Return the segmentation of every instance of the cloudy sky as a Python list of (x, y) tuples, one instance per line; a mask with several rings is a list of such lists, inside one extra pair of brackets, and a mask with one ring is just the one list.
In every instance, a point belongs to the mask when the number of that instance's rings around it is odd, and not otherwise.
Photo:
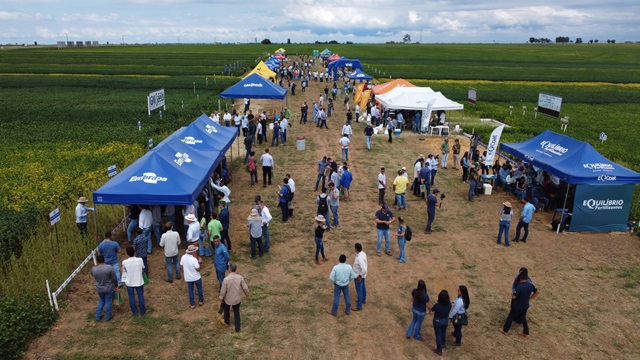
[(273, 42), (307, 42), (336, 40), (340, 42), (375, 43), (400, 40), (408, 33), (412, 40), (424, 43), (523, 43), (533, 36), (553, 39), (557, 36), (580, 37), (585, 41), (591, 39), (625, 41), (640, 41), (640, 0), (548, 0), (528, 1), (498, 0), (488, 1), (452, 0), (427, 1), (423, 0), (373, 0), (357, 1), (315, 0), (104, 0), (1, 0), (0, 5), (0, 43), (52, 44), (62, 40), (76, 41), (96, 40), (102, 43), (131, 43), (174, 43), (251, 42), (268, 38)]

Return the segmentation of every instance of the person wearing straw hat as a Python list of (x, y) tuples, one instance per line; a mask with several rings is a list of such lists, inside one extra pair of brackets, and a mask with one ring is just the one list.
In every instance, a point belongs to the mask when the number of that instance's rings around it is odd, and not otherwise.
[(501, 215), (499, 223), (499, 231), (497, 240), (497, 244), (501, 244), (501, 238), (504, 231), (505, 246), (510, 246), (509, 239), (509, 231), (511, 222), (512, 214), (513, 216), (512, 205), (508, 200), (503, 203), (503, 208), (500, 212)]
[(198, 250), (198, 246), (193, 245), (189, 245), (186, 251), (186, 254), (182, 256), (180, 263), (180, 267), (183, 274), (183, 277), (188, 286), (189, 301), (191, 309), (195, 309), (194, 286), (197, 288), (198, 294), (198, 305), (201, 306), (204, 304), (202, 281), (200, 273), (202, 261), (202, 257), (195, 258), (194, 255)]
[[(318, 215), (314, 218), (315, 220), (314, 233), (314, 238), (316, 246), (315, 258), (316, 264), (320, 265), (328, 260), (325, 255), (324, 250), (323, 235), (327, 227), (325, 224), (326, 220), (323, 215)], [(319, 256), (320, 252), (323, 258), (323, 262), (319, 262)]]
[(247, 224), (249, 231), (251, 247), (251, 254), (250, 258), (255, 260), (256, 254), (256, 243), (259, 251), (260, 258), (263, 256), (262, 235), (262, 218), (259, 214), (257, 209), (252, 208), (250, 214), (247, 219), (248, 223)]
[(196, 244), (199, 240), (200, 234), (200, 225), (197, 220), (196, 216), (192, 213), (191, 213), (184, 217), (188, 224), (186, 235), (186, 243), (187, 247), (190, 245)]
[(84, 206), (88, 201), (87, 197), (82, 196), (77, 200), (78, 204), (75, 209), (76, 221), (77, 226), (79, 229), (81, 235), (87, 235), (88, 231), (87, 224), (87, 218), (88, 212), (94, 212), (96, 209), (89, 207)]

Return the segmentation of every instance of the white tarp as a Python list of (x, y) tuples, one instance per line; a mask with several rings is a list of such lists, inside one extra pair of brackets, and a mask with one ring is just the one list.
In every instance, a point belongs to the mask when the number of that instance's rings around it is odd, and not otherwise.
[(386, 107), (391, 109), (412, 110), (423, 110), (427, 109), (429, 103), (433, 103), (432, 111), (445, 110), (462, 110), (464, 106), (447, 98), (440, 92), (434, 92), (430, 87), (397, 87), (386, 93), (376, 96), (376, 100)]

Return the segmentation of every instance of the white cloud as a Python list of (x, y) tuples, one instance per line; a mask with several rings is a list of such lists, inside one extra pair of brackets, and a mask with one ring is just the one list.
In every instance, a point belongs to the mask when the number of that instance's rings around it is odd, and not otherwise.
[(417, 23), (423, 19), (418, 15), (418, 14), (416, 11), (412, 10), (408, 12), (408, 16), (409, 22), (414, 23), (414, 24)]

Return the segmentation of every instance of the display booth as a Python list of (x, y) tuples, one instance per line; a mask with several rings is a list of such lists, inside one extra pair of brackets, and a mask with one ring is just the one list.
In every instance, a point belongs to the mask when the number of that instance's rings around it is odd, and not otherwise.
[[(611, 161), (599, 153), (588, 143), (577, 140), (570, 137), (547, 130), (537, 136), (521, 143), (502, 143), (500, 149), (505, 152), (515, 156), (530, 164), (555, 176), (568, 184), (576, 185), (571, 223), (567, 231), (607, 232), (626, 230), (634, 188), (634, 184), (640, 183), (640, 174), (625, 167)], [(565, 199), (565, 203), (560, 210), (564, 216), (565, 211), (568, 207)]]
[(333, 80), (337, 82), (338, 74), (338, 69), (341, 68), (359, 69), (365, 71), (361, 63), (358, 59), (350, 59), (343, 57), (328, 64), (328, 70), (329, 72), (333, 71)]
[(351, 80), (358, 80), (362, 82), (362, 81), (367, 80), (372, 80), (373, 78), (365, 73), (360, 69), (357, 69), (351, 73), (347, 74), (347, 77)]
[(245, 78), (250, 75), (256, 73), (262, 76), (267, 79), (271, 80), (272, 82), (276, 82), (276, 73), (271, 70), (270, 69), (263, 61), (260, 61), (253, 70), (249, 72)]
[(270, 81), (259, 75), (254, 73), (244, 78), (244, 79), (228, 88), (219, 95), (220, 98), (250, 98), (268, 99), (283, 100), (286, 96), (288, 89), (282, 87)]

